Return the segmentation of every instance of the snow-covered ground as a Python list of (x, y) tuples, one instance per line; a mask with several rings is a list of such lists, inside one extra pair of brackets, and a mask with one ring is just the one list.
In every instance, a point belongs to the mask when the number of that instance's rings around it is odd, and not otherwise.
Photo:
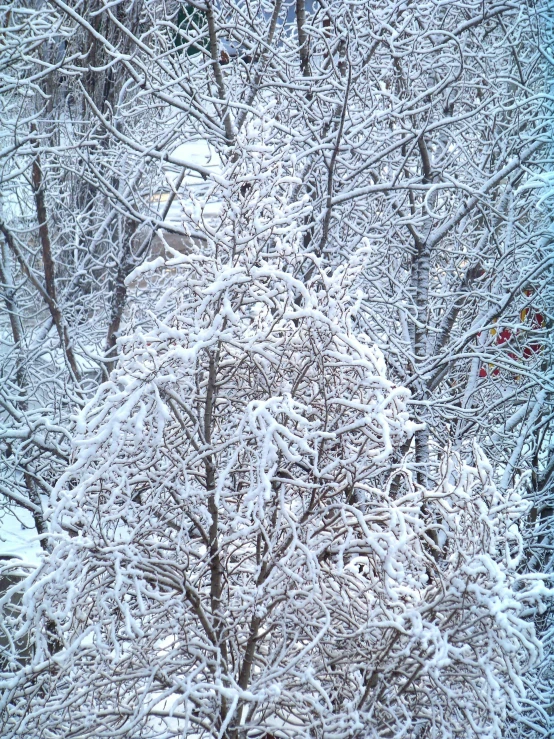
[[(172, 194), (170, 190), (156, 195), (155, 199), (159, 206), (159, 213), (164, 216), (164, 222), (171, 226), (182, 227), (185, 213), (194, 210), (199, 215), (201, 210), (202, 219), (209, 221), (215, 219), (220, 214), (221, 205), (216, 199), (206, 202), (205, 198), (211, 183), (192, 170), (188, 170), (179, 185), (179, 180), (183, 173), (171, 165), (166, 171), (166, 175), (172, 189), (178, 187), (178, 195), (174, 196), (168, 211), (165, 211)], [(218, 175), (221, 170), (221, 161), (216, 151), (206, 140), (197, 139), (179, 145), (172, 153), (172, 157), (201, 166)], [(172, 239), (168, 238), (168, 243), (173, 246)], [(180, 240), (177, 235), (176, 242)]]
[(6, 510), (2, 512), (0, 520), (0, 559), (5, 560), (11, 557), (21, 560), (21, 564), (35, 566), (39, 564), (43, 551), (39, 543), (31, 514), (21, 507), (16, 513)]

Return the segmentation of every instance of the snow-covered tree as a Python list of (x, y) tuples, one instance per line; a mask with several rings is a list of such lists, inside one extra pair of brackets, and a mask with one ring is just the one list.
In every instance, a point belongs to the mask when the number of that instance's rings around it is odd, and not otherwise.
[[(381, 481), (393, 455), (418, 431), (407, 411), (408, 391), (389, 381), (382, 352), (353, 327), (362, 296), (356, 296), (365, 257), (363, 250), (333, 271), (312, 255), (310, 279), (300, 280), (294, 274), (305, 259), (302, 226), (309, 203), (289, 196), (297, 183), (293, 164), (284, 155), (276, 164), (264, 150), (264, 135), (250, 150), (248, 202), (234, 200), (218, 236), (203, 252), (146, 263), (128, 278), (135, 286), (135, 330), (120, 341), (120, 365), (79, 414), (75, 459), (59, 484), (51, 531), (55, 549), (26, 583), (19, 619), (4, 619), (13, 639), (32, 638), (33, 660), (19, 666), (14, 652), (11, 679), (5, 683), (4, 735), (64, 737), (400, 737), (501, 737), (507, 715), (526, 696), (521, 676), (536, 660), (541, 648), (522, 612), (541, 601), (541, 584), (516, 575), (522, 544), (513, 525), (525, 507), (517, 493), (497, 490), (490, 465), (477, 445), (471, 467), (452, 451), (442, 450), (438, 485), (423, 488), (403, 463)], [(155, 275), (163, 289), (156, 305), (151, 302)]]
[[(190, 593), (160, 595), (160, 615), (142, 617), (141, 596), (153, 586), (142, 570), (131, 594), (129, 568), (119, 580), (116, 537), (162, 538), (194, 582), (213, 637), (194, 631), (200, 662), (185, 662), (208, 691), (186, 701), (185, 721), (206, 723), (218, 733), (294, 731), (290, 694), (298, 694), (298, 718), (320, 716), (307, 731), (333, 736), (323, 717), (361, 716), (359, 734), (433, 736), (465, 731), (508, 732), (505, 716), (524, 718), (517, 731), (548, 731), (540, 697), (547, 680), (535, 682), (522, 704), (506, 686), (532, 659), (531, 625), (501, 626), (495, 592), (515, 619), (525, 593), (524, 574), (551, 570), (552, 534), (551, 221), (534, 187), (549, 166), (552, 109), (550, 3), (467, 0), (324, 2), (266, 0), (17, 2), (0, 6), (2, 242), (0, 286), (4, 302), (0, 394), (0, 492), (5, 510), (27, 509), (45, 549), (54, 549), (26, 602), (36, 644), (34, 689), (16, 680), (18, 718), (30, 699), (29, 732), (64, 725), (69, 707), (58, 691), (75, 691), (76, 669), (88, 674), (88, 693), (72, 692), (97, 732), (115, 732), (109, 710), (132, 694), (125, 732), (164, 733), (151, 717), (167, 708), (161, 673), (189, 632), (167, 625), (173, 605), (187, 628), (195, 616)], [(320, 597), (301, 626), (289, 625), (287, 607), (279, 600), (251, 633), (259, 602), (238, 596), (240, 577), (266, 596), (276, 575), (294, 582), (295, 568), (264, 563), (289, 551), (302, 585)], [(334, 605), (360, 588), (365, 637), (333, 622), (315, 648), (326, 581)], [(177, 234), (188, 255), (149, 265), (154, 232), (158, 242)], [(280, 696), (259, 697), (280, 660), (300, 654)], [(437, 667), (426, 633), (449, 645), (451, 623), (466, 649)], [(214, 151), (222, 168), (211, 168), (180, 152), (196, 142)], [(537, 592), (521, 613), (543, 633), (548, 622)], [(111, 601), (128, 619), (129, 647), (122, 630), (104, 635)], [(121, 693), (105, 679), (106, 657), (122, 663)], [(90, 605), (81, 610), (60, 605), (67, 585)], [(431, 614), (419, 633), (398, 612)], [(381, 528), (391, 537), (380, 551), (367, 542)], [(450, 674), (472, 686), (475, 701), (450, 684)], [(475, 575), (482, 598), (468, 572), (481, 555), (490, 563)], [(89, 628), (88, 614), (99, 630), (77, 649), (80, 631)], [(40, 670), (41, 632), (45, 650), (62, 650)], [(261, 680), (257, 698), (239, 685), (244, 663), (250, 689)], [(456, 589), (462, 560), (467, 590)], [(138, 662), (160, 672), (132, 674)], [(31, 607), (44, 599), (44, 618)], [(75, 433), (82, 451), (72, 459)], [(490, 470), (480, 449), (496, 464)]]
[[(304, 249), (334, 268), (367, 243), (364, 295), (357, 323), (384, 352), (391, 376), (410, 390), (417, 419), (427, 423), (416, 435), (412, 465), (424, 484), (433, 444), (453, 446), (469, 454), (473, 435), (504, 468), (504, 487), (529, 471), (540, 477), (552, 395), (543, 378), (550, 361), (548, 286), (552, 271), (548, 214), (535, 208), (537, 197), (525, 183), (544, 169), (551, 119), (548, 3), (450, 2), (295, 2), (86, 2), (77, 6), (56, 0), (42, 4), (14, 3), (5, 7), (2, 165), (4, 197), (3, 238), (7, 311), (22, 317), (15, 335), (6, 321), (7, 343), (14, 347), (5, 366), (4, 413), (17, 434), (4, 433), (7, 501), (24, 502), (40, 519), (40, 494), (48, 494), (66, 464), (70, 416), (57, 399), (63, 388), (81, 405), (116, 363), (116, 343), (127, 305), (126, 277), (148, 254), (153, 232), (163, 223), (166, 233), (192, 231), (200, 239), (218, 224), (166, 219), (169, 207), (187, 196), (187, 172), (214, 180), (214, 171), (175, 151), (181, 143), (208, 142), (228, 170), (223, 189), (237, 191), (233, 168), (242, 159), (241, 136), (246, 126), (271, 114), (278, 126), (270, 143), (276, 159), (285, 150), (295, 157), (299, 182), (291, 197), (308, 196), (312, 208), (302, 223)], [(310, 279), (310, 260), (298, 267), (298, 278)], [(46, 422), (61, 432), (38, 431)], [(536, 514), (544, 519), (545, 506), (539, 501)]]

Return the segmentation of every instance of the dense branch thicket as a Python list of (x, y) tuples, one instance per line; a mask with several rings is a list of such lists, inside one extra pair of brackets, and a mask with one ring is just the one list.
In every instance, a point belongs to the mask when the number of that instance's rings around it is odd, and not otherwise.
[[(494, 485), (491, 466), (477, 446), (471, 468), (456, 453), (443, 456), (436, 488), (420, 487), (403, 464), (384, 486), (376, 483), (392, 454), (418, 430), (406, 413), (408, 391), (387, 381), (382, 353), (349, 327), (356, 309), (348, 298), (364, 257), (332, 274), (316, 267), (310, 280), (294, 278), (301, 232), (290, 222), (303, 211), (302, 203), (272, 216), (286, 216), (287, 224), (269, 252), (255, 235), (233, 255), (221, 249), (216, 257), (177, 256), (168, 264), (177, 271), (158, 304), (153, 325), (121, 343), (120, 367), (79, 415), (76, 462), (62, 480), (51, 533), (62, 537), (45, 566), (29, 579), (21, 610), (31, 616), (18, 635), (33, 627), (36, 648), (30, 682), (24, 666), (10, 696), (14, 729), (18, 733), (87, 736), (248, 736), (388, 737), (418, 734), (446, 737), (466, 736), (468, 731), (500, 737), (508, 711), (515, 712), (524, 693), (521, 682), (509, 683), (537, 659), (540, 646), (522, 612), (541, 603), (541, 583), (515, 574), (522, 541), (511, 527), (525, 508), (518, 494), (503, 495)], [(265, 208), (278, 205), (291, 177), (278, 178), (273, 199), (265, 192)]]
[(32, 665), (18, 664), (16, 647), (6, 653), (6, 731), (57, 736), (260, 736), (383, 737), (548, 736), (544, 699), (553, 681), (535, 635), (548, 649), (552, 629), (541, 583), (552, 570), (552, 227), (544, 188), (551, 162), (551, 21), (549, 2), (366, 2), (139, 1), (22, 2), (0, 7), (2, 250), (0, 278), (3, 302), (0, 404), (0, 493), (5, 511), (26, 511), (48, 556), (29, 584), (19, 620), (7, 615), (5, 643), (34, 642)]

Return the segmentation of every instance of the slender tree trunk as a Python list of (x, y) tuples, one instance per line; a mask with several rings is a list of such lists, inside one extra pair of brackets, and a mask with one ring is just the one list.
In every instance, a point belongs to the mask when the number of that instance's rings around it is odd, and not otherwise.
[[(224, 665), (227, 665), (228, 657), (226, 640), (223, 631), (223, 622), (221, 610), (221, 601), (223, 586), (223, 570), (219, 548), (219, 513), (215, 493), (216, 486), (215, 463), (213, 455), (209, 453), (206, 457), (205, 467), (206, 477), (206, 487), (208, 494), (208, 510), (211, 518), (209, 530), (210, 572), (210, 595), (213, 629)], [(213, 413), (217, 389), (217, 374), (218, 356), (210, 354), (209, 359), (207, 384), (204, 411), (204, 427), (203, 432), (205, 444), (209, 449), (212, 439), (212, 433)], [(221, 695), (220, 721), (222, 725), (225, 720), (228, 712), (227, 700)]]
[(37, 152), (32, 167), (32, 187), (35, 200), (36, 210), (39, 227), (39, 233), (42, 251), (42, 257), (46, 292), (49, 299), (48, 304), (60, 341), (63, 351), (75, 381), (80, 382), (80, 372), (71, 343), (67, 325), (58, 304), (57, 297), (54, 260), (52, 253), (44, 193), (44, 184), (39, 155)]

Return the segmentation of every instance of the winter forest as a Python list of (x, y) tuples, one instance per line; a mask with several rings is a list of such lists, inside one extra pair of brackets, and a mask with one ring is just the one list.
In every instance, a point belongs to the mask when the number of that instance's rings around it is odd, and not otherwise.
[(0, 736), (5, 739), (550, 739), (554, 734), (554, 38), (554, 4), (543, 0), (0, 0)]

